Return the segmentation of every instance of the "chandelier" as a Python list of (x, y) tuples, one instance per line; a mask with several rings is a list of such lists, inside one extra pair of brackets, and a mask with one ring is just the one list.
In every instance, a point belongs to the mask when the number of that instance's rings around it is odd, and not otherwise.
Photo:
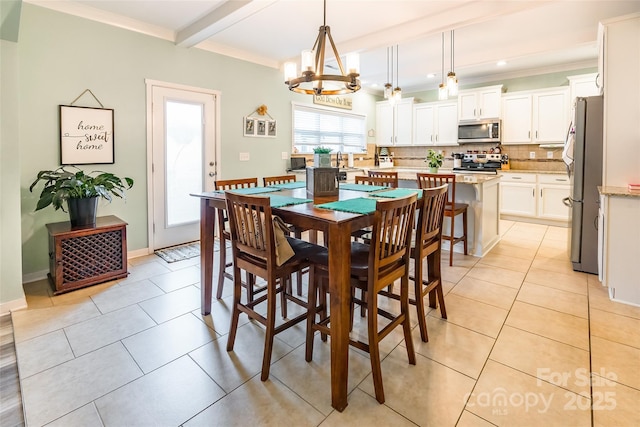
[[(387, 47), (387, 82), (384, 86), (384, 98), (386, 99), (390, 99), (393, 93), (393, 86), (389, 79), (390, 69), (390, 63), (389, 59), (390, 55), (390, 49), (391, 48)], [(392, 66), (392, 60), (391, 62), (391, 68)]]
[(454, 71), (454, 30), (451, 30), (451, 71), (447, 75), (447, 80), (448, 96), (458, 96), (458, 80)]
[[(326, 25), (326, 0), (324, 0), (324, 17), (323, 24), (319, 29), (319, 33), (312, 49), (303, 51), (301, 57), (301, 75), (297, 76), (296, 64), (291, 62), (285, 64), (285, 82), (291, 91), (304, 94), (319, 95), (336, 95), (357, 92), (361, 87), (359, 78), (359, 58), (357, 54), (347, 55), (347, 67), (348, 73), (346, 73), (330, 32), (330, 27)], [(325, 62), (325, 50), (328, 44), (330, 46), (340, 71), (340, 75), (334, 74), (324, 74)]]
[(402, 91), (400, 87), (399, 86), (399, 59), (398, 55), (399, 49), (397, 44), (396, 46), (396, 86), (393, 91), (393, 94), (392, 94), (394, 102), (397, 102), (401, 100), (402, 96)]

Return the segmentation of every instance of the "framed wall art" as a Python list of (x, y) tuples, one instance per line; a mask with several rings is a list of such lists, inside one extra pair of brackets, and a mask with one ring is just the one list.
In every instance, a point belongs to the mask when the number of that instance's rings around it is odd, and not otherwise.
[(276, 120), (268, 114), (266, 105), (262, 105), (249, 115), (243, 117), (243, 135), (251, 137), (277, 137), (277, 124)]
[(61, 165), (100, 164), (111, 164), (115, 163), (114, 154), (115, 150), (114, 143), (114, 109), (59, 105), (60, 131), (60, 159)]
[(256, 119), (252, 117), (244, 117), (244, 131), (243, 135), (246, 136), (255, 136), (256, 134)]

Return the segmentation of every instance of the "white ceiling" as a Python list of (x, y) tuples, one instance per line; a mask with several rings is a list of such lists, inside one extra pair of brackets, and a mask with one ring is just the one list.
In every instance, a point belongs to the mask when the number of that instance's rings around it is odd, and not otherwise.
[[(455, 30), (455, 71), (462, 85), (595, 66), (597, 57), (597, 23), (610, 18), (640, 11), (640, 1), (612, 1), (572, 0), (552, 1), (376, 0), (327, 0), (327, 21), (340, 55), (359, 51), (362, 87), (378, 90), (388, 81), (387, 52), (389, 46), (398, 46), (398, 62), (393, 64), (394, 80), (406, 91), (434, 90), (440, 81), (442, 62), (441, 34), (446, 33), (444, 75), (450, 70), (450, 31)], [(31, 3), (166, 39), (188, 48), (200, 48), (280, 69), (287, 60), (299, 61), (300, 50), (311, 49), (323, 22), (323, 2), (318, 0), (24, 0)], [(496, 67), (499, 59), (507, 62), (506, 66)], [(428, 73), (436, 74), (434, 78), (427, 78)]]

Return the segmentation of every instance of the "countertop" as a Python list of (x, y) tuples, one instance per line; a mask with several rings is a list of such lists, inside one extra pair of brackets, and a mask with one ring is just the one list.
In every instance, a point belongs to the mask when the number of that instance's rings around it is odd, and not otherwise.
[[(482, 183), (502, 178), (498, 174), (462, 173), (455, 173), (456, 177), (456, 183), (467, 183), (469, 184)], [(393, 171), (398, 172), (398, 179), (416, 181), (416, 173), (429, 173), (429, 168), (405, 167), (381, 168), (372, 167), (368, 170)], [(445, 174), (449, 174), (453, 173), (453, 170), (449, 168), (439, 168), (439, 173)]]
[(533, 170), (528, 170), (512, 169), (508, 169), (506, 170), (501, 170), (498, 172), (502, 174), (509, 173), (516, 173), (537, 174), (550, 174), (563, 175), (567, 175), (567, 171), (563, 171)]
[(607, 187), (597, 186), (598, 190), (601, 195), (612, 196), (617, 196), (635, 198), (640, 198), (640, 191), (632, 191), (625, 187), (619, 187), (605, 186)]

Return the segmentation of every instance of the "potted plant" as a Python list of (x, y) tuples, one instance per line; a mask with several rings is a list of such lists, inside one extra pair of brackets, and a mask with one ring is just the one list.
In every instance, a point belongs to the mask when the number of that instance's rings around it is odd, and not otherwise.
[(314, 155), (314, 167), (331, 167), (331, 159), (330, 154), (332, 150), (331, 148), (321, 146), (313, 147)]
[(438, 168), (442, 165), (444, 157), (441, 153), (437, 152), (432, 149), (429, 149), (427, 154), (426, 163), (427, 161), (430, 173), (438, 173)]
[(89, 226), (94, 226), (96, 222), (96, 214), (98, 199), (102, 198), (111, 202), (113, 196), (125, 199), (125, 190), (132, 188), (134, 181), (129, 177), (121, 178), (111, 173), (97, 171), (86, 173), (75, 166), (76, 171), (68, 171), (63, 166), (55, 170), (45, 170), (38, 172), (37, 177), (29, 188), (32, 193), (37, 184), (44, 181), (44, 187), (41, 193), (35, 211), (40, 210), (50, 205), (56, 210), (61, 209), (66, 212), (63, 204), (67, 204), (72, 227)]

